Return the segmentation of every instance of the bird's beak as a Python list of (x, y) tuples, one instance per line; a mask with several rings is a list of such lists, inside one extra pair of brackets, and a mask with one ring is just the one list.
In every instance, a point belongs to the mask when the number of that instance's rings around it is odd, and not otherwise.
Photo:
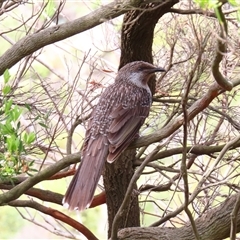
[(159, 67), (152, 69), (152, 72), (166, 72), (166, 70), (160, 67)]
[(145, 71), (150, 74), (157, 72), (166, 72), (166, 70), (160, 67), (155, 67), (157, 68), (147, 69)]

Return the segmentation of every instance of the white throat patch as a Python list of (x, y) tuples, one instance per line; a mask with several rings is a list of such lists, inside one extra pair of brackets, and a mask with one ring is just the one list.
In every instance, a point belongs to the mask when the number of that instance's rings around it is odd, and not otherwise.
[(139, 79), (142, 79), (144, 77), (142, 73), (140, 72), (135, 72), (131, 74), (129, 78), (129, 81), (133, 83), (135, 85), (141, 88), (142, 88), (146, 89), (151, 95), (151, 92), (149, 86), (147, 84), (143, 84), (143, 82)]

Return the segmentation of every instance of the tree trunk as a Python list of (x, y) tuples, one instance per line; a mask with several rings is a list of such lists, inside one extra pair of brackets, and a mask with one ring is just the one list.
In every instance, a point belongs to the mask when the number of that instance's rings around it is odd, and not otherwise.
[[(140, 7), (144, 10), (131, 10), (125, 15), (122, 29), (121, 48), (121, 55), (119, 69), (129, 62), (140, 60), (151, 63), (153, 62), (152, 51), (152, 46), (154, 34), (154, 28), (160, 17), (167, 13), (172, 6), (178, 2), (178, 0), (168, 0), (163, 3), (151, 3)], [(106, 199), (108, 210), (108, 215), (109, 229), (108, 233), (110, 238), (110, 234), (113, 220), (124, 198), (128, 186), (134, 172), (133, 162), (135, 159), (136, 149), (126, 151), (112, 164), (106, 164), (104, 174), (103, 173), (106, 195)], [(119, 229), (129, 227), (140, 226), (140, 214), (137, 194), (137, 185), (133, 194), (132, 192), (132, 199), (131, 204), (125, 214), (122, 216)], [(155, 91), (155, 78), (152, 78), (149, 85), (153, 94)]]
[[(167, 0), (162, 3), (151, 3), (141, 7), (146, 10), (132, 10), (125, 14), (123, 24), (121, 35), (121, 53), (119, 69), (129, 62), (136, 61), (145, 61), (153, 64), (152, 46), (154, 35), (154, 29), (156, 24), (161, 17), (168, 12), (169, 12), (170, 8), (180, 1), (178, 0)], [(153, 95), (155, 92), (155, 78), (152, 78), (149, 83), (149, 86)]]
[[(108, 223), (109, 221), (108, 235), (110, 236), (113, 220), (119, 208), (122, 203), (125, 196), (126, 190), (127, 192), (128, 185), (134, 172), (133, 161), (135, 157), (136, 152), (134, 148), (133, 150), (128, 150), (117, 159), (117, 164), (114, 163), (112, 164), (107, 163), (105, 166), (104, 177), (104, 184), (106, 192), (106, 201), (108, 209)], [(137, 193), (132, 193), (131, 204), (129, 205), (125, 215), (121, 218), (120, 223), (120, 228), (140, 226), (140, 216)], [(137, 189), (137, 186), (134, 187)]]

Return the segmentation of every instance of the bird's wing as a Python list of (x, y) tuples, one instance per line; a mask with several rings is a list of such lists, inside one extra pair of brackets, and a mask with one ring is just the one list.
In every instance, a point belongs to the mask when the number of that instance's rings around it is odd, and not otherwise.
[(147, 91), (143, 91), (144, 95), (140, 94), (130, 100), (133, 102), (127, 105), (129, 106), (127, 107), (121, 103), (120, 103), (112, 109), (110, 116), (112, 120), (110, 127), (109, 127), (107, 136), (109, 143), (109, 152), (107, 160), (109, 162), (113, 162), (129, 145), (136, 137), (138, 133), (140, 128), (144, 122), (146, 117), (148, 116), (151, 103), (150, 97)]

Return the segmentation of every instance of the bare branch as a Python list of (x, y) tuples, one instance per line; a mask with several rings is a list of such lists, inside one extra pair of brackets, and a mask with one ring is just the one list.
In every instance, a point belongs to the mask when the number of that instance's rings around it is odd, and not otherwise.
[(79, 231), (81, 233), (88, 239), (90, 239), (97, 240), (96, 236), (88, 229), (85, 226), (73, 219), (59, 211), (58, 210), (47, 207), (44, 206), (34, 201), (20, 200), (16, 200), (8, 203), (9, 206), (16, 207), (29, 207), (37, 210), (38, 211), (51, 216), (56, 219), (60, 220), (65, 223), (71, 226), (75, 229)]
[(217, 40), (217, 46), (216, 50), (215, 57), (212, 64), (212, 73), (214, 77), (214, 78), (220, 86), (224, 89), (229, 91), (232, 90), (233, 86), (231, 82), (224, 78), (222, 74), (219, 69), (219, 65), (222, 60), (223, 56), (226, 52), (227, 36), (228, 32), (227, 29), (227, 25), (225, 17), (222, 11), (222, 5), (218, 7), (217, 6), (217, 10), (221, 19), (219, 19), (220, 27), (220, 35), (218, 39)]
[[(35, 197), (42, 200), (43, 201), (51, 202), (57, 204), (62, 205), (62, 203), (63, 195), (58, 193), (53, 192), (48, 190), (44, 190), (35, 188), (31, 188), (24, 193), (25, 194), (29, 196)], [(14, 186), (9, 185), (0, 183), (0, 189), (9, 190), (14, 188)]]

